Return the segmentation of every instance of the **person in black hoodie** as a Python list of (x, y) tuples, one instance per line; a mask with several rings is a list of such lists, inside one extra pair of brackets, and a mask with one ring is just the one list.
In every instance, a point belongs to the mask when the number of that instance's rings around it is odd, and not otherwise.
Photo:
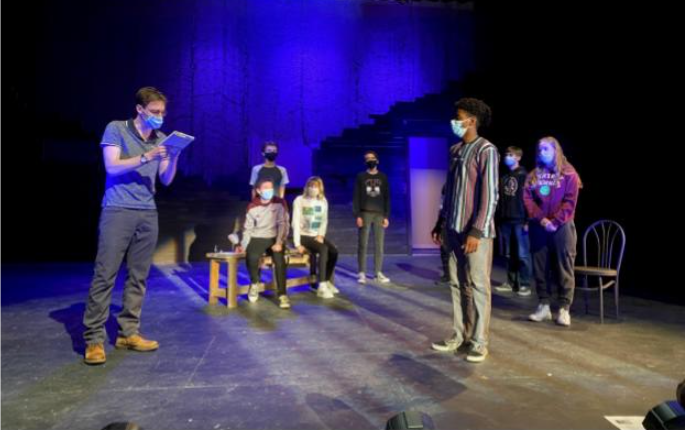
[(370, 230), (373, 225), (375, 246), (374, 260), (375, 280), (379, 283), (387, 283), (391, 281), (381, 272), (383, 263), (384, 249), (384, 230), (389, 226), (390, 200), (388, 180), (387, 176), (378, 170), (379, 159), (375, 151), (365, 151), (364, 159), (367, 170), (358, 174), (354, 190), (353, 203), (353, 209), (359, 231), (358, 250), (358, 263), (359, 267), (358, 282), (362, 284), (366, 283), (366, 255)]
[(532, 268), (526, 211), (523, 201), (523, 191), (527, 173), (520, 163), (523, 153), (522, 149), (511, 145), (506, 150), (503, 160), (507, 167), (500, 179), (500, 200), (498, 208), (499, 226), (500, 237), (502, 246), (502, 251), (507, 263), (507, 282), (500, 286), (494, 287), (497, 292), (515, 292), (520, 296), (526, 297), (531, 295), (530, 281)]

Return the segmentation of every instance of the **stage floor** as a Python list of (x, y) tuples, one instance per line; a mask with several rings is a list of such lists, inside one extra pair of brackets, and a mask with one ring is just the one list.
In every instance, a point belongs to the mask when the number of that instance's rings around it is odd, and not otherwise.
[[(582, 296), (575, 299), (572, 328), (564, 329), (550, 322), (536, 324), (524, 320), (536, 303), (535, 299), (493, 293), (490, 357), (482, 364), (469, 364), (461, 356), (431, 352), (429, 343), (449, 335), (452, 317), (449, 287), (433, 283), (439, 275), (439, 257), (387, 257), (385, 272), (394, 282), (386, 286), (356, 284), (354, 257), (344, 256), (336, 274), (340, 298), (321, 300), (305, 287), (291, 290), (292, 311), (281, 311), (271, 298), (263, 297), (254, 305), (241, 298), (237, 311), (207, 304), (208, 264), (153, 267), (142, 318), (142, 334), (159, 341), (162, 347), (152, 354), (113, 350), (117, 322), (112, 315), (108, 323), (108, 361), (103, 367), (83, 365), (82, 317), (93, 265), (2, 265), (2, 429), (100, 429), (110, 422), (133, 420), (147, 429), (380, 429), (397, 412), (414, 408), (431, 415), (437, 429), (612, 429), (604, 415), (643, 415), (654, 405), (675, 397), (676, 384), (685, 376), (685, 307), (622, 296), (622, 319), (616, 322), (610, 301), (607, 322), (600, 326), (595, 295), (591, 315), (583, 315)], [(122, 274), (113, 295), (112, 312), (121, 310)], [(503, 272), (496, 267), (493, 281), (503, 281)]]

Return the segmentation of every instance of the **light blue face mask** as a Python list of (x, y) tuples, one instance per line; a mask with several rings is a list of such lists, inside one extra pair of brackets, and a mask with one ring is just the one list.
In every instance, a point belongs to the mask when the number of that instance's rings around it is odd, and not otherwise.
[(451, 122), (452, 130), (454, 134), (460, 138), (463, 138), (466, 132), (466, 127), (464, 127), (463, 122), (465, 121), (462, 121), (454, 119)]
[(551, 152), (547, 152), (539, 154), (539, 160), (546, 165), (550, 165), (553, 162), (554, 158), (554, 154)]
[(272, 189), (269, 189), (261, 191), (260, 195), (262, 200), (268, 201), (272, 199), (274, 195), (274, 190)]
[(509, 167), (511, 167), (515, 165), (516, 164), (516, 160), (511, 156), (506, 156), (504, 160), (504, 164)]
[(149, 115), (146, 119), (147, 124), (153, 129), (155, 130), (160, 129), (163, 124), (164, 120), (163, 117), (159, 117), (154, 115)]

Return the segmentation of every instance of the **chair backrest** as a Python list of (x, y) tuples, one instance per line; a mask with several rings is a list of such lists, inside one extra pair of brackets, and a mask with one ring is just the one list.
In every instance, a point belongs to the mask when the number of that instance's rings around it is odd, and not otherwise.
[(620, 272), (621, 265), (624, 253), (626, 240), (624, 229), (617, 222), (609, 220), (599, 220), (590, 225), (585, 231), (583, 237), (583, 265), (588, 266), (593, 266), (605, 268), (610, 268)]

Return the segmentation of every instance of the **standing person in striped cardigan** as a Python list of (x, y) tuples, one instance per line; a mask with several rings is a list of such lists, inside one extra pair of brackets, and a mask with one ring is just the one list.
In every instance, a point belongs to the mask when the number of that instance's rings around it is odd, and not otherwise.
[(433, 349), (442, 352), (454, 352), (469, 345), (466, 361), (475, 363), (484, 361), (488, 354), (489, 326), (491, 310), (491, 275), (493, 244), (495, 233), (494, 219), (498, 197), (499, 158), (497, 148), (490, 142), (478, 134), (479, 127), (489, 125), (491, 110), (483, 101), (472, 98), (462, 98), (456, 104), (456, 118), (452, 120), (452, 130), (462, 140), (450, 148), (450, 167), (447, 177), (442, 215), (445, 225), (447, 247), (450, 252), (450, 279), (453, 307), (453, 334), (449, 339), (431, 344)]

